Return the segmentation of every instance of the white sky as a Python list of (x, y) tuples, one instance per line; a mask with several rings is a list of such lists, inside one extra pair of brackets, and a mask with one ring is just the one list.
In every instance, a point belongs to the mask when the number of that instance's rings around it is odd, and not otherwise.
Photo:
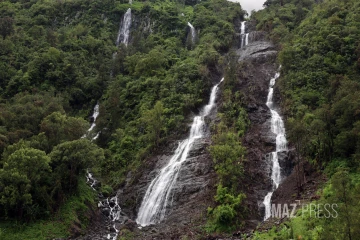
[(230, 0), (228, 1), (236, 2), (240, 2), (241, 5), (243, 9), (244, 9), (248, 12), (249, 16), (251, 12), (254, 8), (254, 10), (258, 10), (262, 8), (262, 6), (265, 1), (266, 0)]

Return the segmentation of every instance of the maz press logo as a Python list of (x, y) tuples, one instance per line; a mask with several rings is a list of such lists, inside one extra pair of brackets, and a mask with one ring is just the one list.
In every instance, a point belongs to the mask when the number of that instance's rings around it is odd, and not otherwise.
[(327, 203), (325, 204), (312, 204), (314, 203), (306, 204), (301, 204), (301, 200), (296, 200), (297, 203), (291, 204), (272, 204), (271, 209), (271, 217), (274, 218), (296, 218), (296, 210), (299, 210), (298, 206), (301, 206), (301, 214), (303, 218), (306, 213), (311, 217), (318, 218), (337, 218), (338, 214), (337, 210), (338, 206), (336, 203), (332, 204)]

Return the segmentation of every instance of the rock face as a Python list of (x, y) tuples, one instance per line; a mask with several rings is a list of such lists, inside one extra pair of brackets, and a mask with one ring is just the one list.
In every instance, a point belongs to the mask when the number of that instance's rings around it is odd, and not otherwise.
[[(249, 210), (249, 219), (247, 219), (248, 227), (251, 228), (259, 221), (263, 220), (264, 210), (263, 201), (265, 196), (272, 186), (271, 177), (271, 168), (272, 162), (268, 154), (275, 150), (276, 144), (275, 134), (271, 133), (270, 124), (271, 114), (266, 104), (270, 78), (274, 76), (278, 66), (276, 63), (277, 52), (275, 46), (267, 40), (266, 32), (253, 31), (249, 33), (249, 44), (246, 46), (236, 51), (238, 58), (240, 68), (238, 69), (237, 76), (240, 86), (239, 90), (245, 97), (245, 104), (250, 122), (249, 128), (244, 138), (243, 144), (247, 149), (247, 161), (244, 166), (245, 174), (243, 189), (247, 196), (246, 203)], [(282, 172), (282, 176), (288, 176), (292, 168), (291, 154), (288, 152), (279, 153), (279, 161)], [(279, 94), (274, 99), (276, 104), (280, 100)], [(250, 28), (252, 23), (250, 22), (248, 26)]]
[[(277, 53), (276, 49), (275, 51), (275, 47), (272, 43), (265, 41), (258, 41), (252, 42), (249, 40), (249, 44), (241, 49), (237, 50), (237, 54), (239, 57), (239, 61), (254, 61), (260, 63), (264, 62), (265, 61), (274, 61), (274, 57), (276, 57)], [(250, 39), (250, 33), (249, 35), (249, 39)]]
[[(186, 221), (193, 214), (187, 214), (183, 211), (190, 211), (190, 213), (199, 209), (197, 206), (201, 201), (205, 197), (209, 194), (208, 190), (212, 191), (212, 181), (214, 178), (214, 172), (212, 168), (212, 161), (207, 150), (207, 147), (210, 142), (210, 136), (207, 136), (196, 143), (190, 151), (188, 159), (183, 164), (179, 173), (176, 185), (172, 191), (172, 203), (167, 210), (165, 222), (173, 222)], [(135, 181), (129, 181), (129, 183), (121, 189), (122, 193), (119, 195), (123, 196), (119, 200), (124, 212), (132, 219), (136, 219), (137, 213), (148, 186), (171, 157), (178, 143), (174, 142), (167, 151), (160, 155), (153, 157), (146, 162), (141, 175), (138, 180), (136, 180), (137, 176), (134, 176)], [(186, 209), (187, 206), (191, 209)]]
[[(247, 222), (252, 224), (247, 227), (253, 228), (256, 222), (262, 220), (261, 213), (259, 209), (265, 196), (272, 185), (270, 175), (270, 161), (267, 154), (275, 150), (275, 135), (271, 132), (270, 125), (271, 114), (266, 104), (269, 81), (274, 75), (277, 68), (275, 62), (276, 58), (276, 54), (269, 54), (266, 61), (253, 58), (248, 58), (240, 62), (241, 69), (238, 69), (238, 80), (240, 83), (240, 87), (239, 91), (244, 93), (246, 108), (250, 122), (249, 128), (245, 135), (243, 144), (247, 149), (246, 161), (244, 165), (245, 176), (243, 181), (243, 192), (247, 194), (246, 203), (249, 212)], [(269, 43), (264, 43), (263, 46), (269, 46)], [(242, 60), (244, 56), (239, 55)], [(245, 51), (238, 51), (239, 54)]]
[[(213, 163), (211, 158), (207, 149), (211, 142), (211, 137), (209, 133), (209, 129), (205, 129), (205, 136), (195, 143), (190, 151), (187, 159), (182, 165), (177, 180), (176, 184), (172, 190), (170, 203), (166, 210), (165, 219), (161, 222), (153, 226), (148, 226), (140, 229), (136, 228), (131, 228), (135, 236), (134, 239), (178, 239), (195, 223), (204, 223), (208, 207), (213, 203), (213, 197), (215, 193), (216, 174), (213, 168)], [(166, 146), (162, 146), (157, 155), (146, 160), (143, 164), (141, 168), (137, 173), (129, 174), (125, 184), (118, 192), (118, 200), (124, 214), (128, 216), (131, 222), (135, 221), (141, 204), (146, 191), (152, 180), (157, 176), (160, 171), (169, 161), (178, 145), (177, 140), (170, 143)], [(206, 117), (207, 127), (216, 119), (216, 108), (213, 113)], [(122, 229), (126, 227), (122, 225), (118, 227)], [(182, 137), (187, 138), (188, 133)], [(190, 125), (188, 131), (190, 130)]]

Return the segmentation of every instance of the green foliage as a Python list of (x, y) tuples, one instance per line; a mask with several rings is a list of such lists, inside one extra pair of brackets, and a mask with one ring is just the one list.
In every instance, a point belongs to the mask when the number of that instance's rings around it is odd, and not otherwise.
[(65, 195), (66, 194), (73, 193), (77, 190), (79, 176), (84, 176), (84, 170), (87, 168), (91, 168), (97, 165), (100, 165), (104, 159), (104, 155), (103, 150), (96, 145), (92, 143), (86, 139), (79, 139), (81, 140), (76, 140), (62, 143), (55, 147), (49, 155), (52, 161), (51, 164), (53, 169), (54, 175), (53, 173), (54, 181), (52, 193), (59, 198), (60, 202)]
[(36, 140), (46, 141), (45, 134), (41, 134), (29, 141), (21, 141), (13, 145), (10, 145), (3, 154), (1, 163), (2, 167), (0, 170), (0, 198), (1, 214), (8, 217), (16, 217), (20, 219), (33, 220), (43, 217), (47, 217), (50, 213), (58, 209), (68, 196), (75, 195), (78, 193), (79, 178), (84, 178), (84, 169), (100, 166), (104, 159), (104, 154), (102, 150), (94, 144), (85, 139), (77, 140), (60, 144), (53, 149), (48, 156), (44, 151), (33, 148), (44, 146)]
[(89, 223), (89, 207), (95, 207), (96, 205), (94, 201), (95, 193), (85, 182), (85, 178), (80, 178), (79, 183), (78, 194), (69, 197), (65, 204), (62, 205), (59, 210), (46, 220), (38, 220), (35, 222), (26, 223), (9, 219), (6, 221), (0, 221), (0, 238), (3, 240), (21, 240), (25, 239), (32, 240), (43, 240), (57, 238), (66, 238), (70, 236), (69, 230), (75, 222), (79, 222), (81, 219), (81, 228), (84, 229)]
[(44, 133), (48, 140), (48, 144), (51, 146), (55, 146), (65, 141), (70, 141), (78, 139), (82, 136), (88, 127), (88, 123), (84, 120), (79, 118), (69, 117), (58, 112), (54, 112), (43, 119), (40, 125), (40, 132)]
[(0, 120), (2, 128), (1, 133), (2, 137), (0, 140), (0, 154), (7, 145), (15, 143), (21, 139), (25, 139), (38, 134), (40, 130), (39, 126), (44, 117), (45, 117), (54, 111), (64, 112), (63, 107), (63, 99), (60, 97), (55, 97), (50, 94), (52, 93), (43, 93), (33, 94), (21, 93), (23, 94), (18, 94), (5, 103), (0, 103), (0, 107), (1, 111)]
[[(229, 49), (232, 43), (233, 25), (234, 19), (240, 17), (243, 13), (239, 5), (225, 1), (213, 0), (200, 2), (193, 7), (169, 1), (156, 1), (143, 7), (137, 14), (145, 21), (146, 27), (137, 29), (131, 32), (133, 42), (126, 49), (121, 45), (118, 50), (115, 59), (114, 77), (105, 91), (103, 104), (105, 113), (101, 116), (100, 127), (105, 127), (109, 129), (108, 134), (104, 133), (103, 137), (108, 140), (111, 156), (103, 167), (108, 172), (107, 177), (113, 187), (118, 185), (127, 169), (135, 170), (144, 158), (161, 147), (169, 135), (178, 135), (183, 134), (187, 131), (185, 119), (192, 112), (206, 102), (212, 83), (214, 74), (220, 74), (221, 54)], [(196, 44), (188, 50), (186, 41), (189, 30), (187, 26), (187, 21), (192, 22), (198, 33)], [(206, 13), (210, 19), (205, 22), (200, 21)], [(152, 31), (146, 30), (148, 25)], [(208, 22), (213, 20), (215, 24)], [(197, 11), (198, 7), (202, 11)]]
[(266, 8), (257, 12), (251, 15), (251, 19), (252, 18), (257, 20), (257, 29), (267, 31), (270, 33), (270, 39), (277, 43), (282, 42), (286, 42), (291, 36), (291, 32), (295, 30), (295, 29), (307, 15), (309, 11), (313, 8), (314, 0), (267, 0), (264, 4)]
[[(320, 165), (324, 164), (335, 158), (348, 158), (350, 166), (356, 167), (359, 141), (357, 123), (359, 119), (357, 114), (359, 106), (359, 85), (358, 81), (359, 71), (357, 64), (358, 57), (356, 52), (360, 31), (355, 30), (358, 25), (355, 13), (360, 6), (354, 4), (330, 1), (325, 1), (314, 8), (312, 14), (302, 22), (292, 40), (285, 44), (280, 54), (280, 59), (283, 65), (282, 71), (281, 88), (286, 100), (284, 106), (291, 120), (289, 127), (290, 135), (297, 136), (291, 132), (296, 131), (295, 126), (301, 126), (304, 140), (303, 148), (308, 150), (305, 153), (309, 159), (313, 159)], [(334, 12), (334, 7), (339, 10)]]
[(215, 165), (215, 169), (220, 181), (223, 185), (235, 188), (239, 179), (243, 176), (243, 169), (242, 162), (244, 158), (245, 148), (241, 144), (240, 140), (234, 133), (228, 132), (223, 133), (217, 133), (213, 138), (214, 145), (210, 147), (210, 153), (214, 161)]
[(215, 197), (215, 201), (219, 204), (214, 208), (209, 208), (208, 211), (210, 218), (207, 225), (207, 231), (212, 232), (228, 232), (233, 230), (239, 226), (239, 220), (242, 216), (244, 209), (241, 205), (245, 197), (245, 194), (239, 194), (236, 196), (232, 195), (227, 188), (219, 184), (217, 188), (217, 193)]
[(241, 141), (249, 123), (246, 111), (242, 106), (243, 104), (240, 92), (236, 91), (237, 85), (236, 81), (232, 81), (232, 70), (228, 69), (225, 79), (225, 82), (222, 93), (222, 104), (219, 110), (218, 116), (220, 121), (212, 130), (213, 135), (212, 139), (213, 143), (210, 147), (210, 153), (215, 164), (214, 166), (220, 182), (223, 186), (228, 187), (235, 193), (239, 190), (238, 182), (243, 176), (243, 163), (245, 160), (246, 149), (242, 145)]
[(245, 160), (246, 149), (242, 145), (241, 141), (244, 134), (249, 123), (245, 109), (242, 106), (243, 104), (240, 93), (236, 91), (237, 87), (237, 83), (233, 78), (235, 64), (230, 62), (231, 67), (227, 70), (222, 93), (222, 104), (219, 110), (218, 117), (220, 121), (217, 125), (212, 127), (212, 144), (210, 147), (210, 153), (214, 162), (214, 166), (219, 182), (217, 189), (217, 193), (214, 198), (217, 204), (216, 207), (208, 209), (209, 218), (206, 226), (207, 232), (230, 232), (241, 226), (246, 213), (246, 207), (241, 205), (246, 196), (245, 194), (241, 193), (241, 187), (239, 184), (244, 175), (243, 163)]
[(163, 105), (159, 100), (155, 105), (153, 109), (145, 111), (143, 114), (142, 120), (144, 121), (147, 127), (147, 130), (150, 136), (149, 136), (151, 140), (152, 141), (157, 145), (158, 145), (160, 138), (161, 131), (164, 125), (164, 118), (163, 114), (164, 112)]
[(292, 218), (290, 223), (282, 226), (283, 232), (275, 231), (270, 234), (258, 234), (257, 239), (352, 239), (359, 239), (359, 232), (355, 226), (359, 225), (357, 217), (360, 210), (358, 202), (359, 192), (358, 172), (360, 151), (359, 124), (359, 78), (360, 74), (359, 61), (359, 14), (360, 6), (358, 1), (350, 0), (346, 1), (336, 0), (312, 1), (266, 1), (267, 8), (255, 14), (254, 17), (259, 21), (258, 28), (271, 31), (272, 40), (282, 43), (279, 58), (282, 65), (279, 86), (284, 101), (282, 105), (287, 117), (287, 134), (289, 139), (294, 145), (301, 156), (320, 169), (325, 169), (325, 174), (331, 179), (322, 192), (322, 198), (314, 204), (337, 203), (337, 217), (326, 218), (319, 207), (314, 210), (321, 217), (315, 217), (307, 213), (301, 213), (302, 217)]
[[(61, 220), (66, 219), (68, 228), (71, 221), (76, 221), (78, 216), (70, 209), (73, 203), (76, 211), (81, 212), (85, 209), (83, 196), (86, 192), (82, 183), (85, 169), (90, 168), (104, 182), (103, 193), (108, 194), (123, 181), (126, 171), (136, 171), (143, 159), (156, 152), (170, 135), (179, 136), (187, 132), (186, 118), (206, 102), (215, 76), (221, 75), (222, 54), (228, 51), (232, 45), (235, 19), (243, 17), (244, 12), (238, 4), (222, 0), (190, 1), (136, 1), (131, 5), (126, 1), (87, 1), (83, 0), (69, 1), (7, 1), (0, 1), (0, 35), (0, 142), (0, 152), (2, 156), (0, 162), (0, 189), (7, 188), (5, 193), (14, 197), (5, 196), (0, 204), (0, 214), (9, 218), (27, 216), (24, 220), (32, 220), (65, 211), (72, 216), (61, 216)], [(86, 131), (88, 125), (83, 119), (98, 100), (100, 104), (100, 116), (95, 124), (101, 134), (97, 142), (105, 151), (85, 139), (78, 140)], [(130, 6), (135, 17), (131, 30), (131, 43), (127, 46), (120, 44), (117, 49), (115, 42), (120, 20)], [(46, 231), (53, 231), (66, 237), (64, 224), (59, 231), (46, 224), (43, 232), (35, 223), (14, 236), (20, 238), (28, 233), (27, 239), (56, 237)], [(224, 146), (235, 146), (235, 151), (228, 157), (219, 156), (218, 163), (232, 162), (243, 153), (242, 147), (236, 144), (244, 128), (241, 116), (234, 135), (228, 134), (228, 142)], [(48, 168), (39, 167), (35, 178), (22, 167), (8, 163), (14, 159), (25, 164), (31, 163), (26, 154), (35, 155), (46, 162)], [(189, 46), (186, 42), (189, 34), (188, 21), (193, 23), (198, 33), (196, 43)], [(8, 235), (1, 230), (1, 238), (9, 239)], [(23, 149), (32, 149), (25, 154)], [(23, 214), (19, 209), (25, 206)], [(94, 196), (85, 196), (88, 200)], [(243, 170), (239, 168), (238, 175)]]
[(3, 167), (0, 171), (0, 189), (2, 189), (0, 196), (0, 205), (7, 216), (15, 215), (21, 218), (35, 218), (45, 214), (44, 211), (48, 211), (47, 206), (43, 210), (41, 206), (48, 205), (48, 196), (47, 191), (50, 184), (50, 175), (51, 169), (49, 165), (50, 159), (45, 152), (31, 148), (20, 148), (7, 157), (3, 163)]
[[(359, 182), (354, 180), (359, 178), (359, 173), (351, 174), (345, 169), (340, 167), (323, 190), (321, 199), (315, 202), (305, 203), (304, 207), (297, 207), (298, 210), (296, 216), (289, 221), (277, 228), (273, 229), (267, 233), (256, 233), (254, 239), (307, 239), (311, 240), (316, 239), (358, 239), (360, 233), (357, 227), (359, 223), (358, 217), (360, 210), (358, 203), (359, 194), (360, 194)], [(307, 205), (312, 203), (311, 211)], [(329, 204), (328, 207), (325, 211), (325, 204)]]
[(13, 31), (13, 19), (10, 17), (3, 17), (5, 18), (0, 18), (0, 33), (3, 37), (4, 40), (6, 36), (11, 34)]

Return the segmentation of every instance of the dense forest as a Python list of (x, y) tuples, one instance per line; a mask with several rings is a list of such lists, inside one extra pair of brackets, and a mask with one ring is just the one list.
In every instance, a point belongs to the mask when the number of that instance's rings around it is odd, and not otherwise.
[[(80, 221), (82, 227), (87, 226), (86, 209), (95, 205), (97, 196), (85, 183), (86, 169), (90, 169), (102, 183), (100, 191), (107, 196), (123, 182), (127, 172), (141, 167), (142, 161), (166, 143), (166, 139), (187, 133), (187, 116), (204, 104), (212, 85), (221, 79), (226, 62), (224, 55), (232, 47), (235, 18), (243, 19), (244, 12), (239, 4), (219, 0), (201, 1), (135, 1), (131, 4), (124, 1), (1, 1), (0, 6), (1, 55), (0, 106), (1, 111), (0, 154), (0, 204), (1, 220), (0, 235), (2, 239), (43, 239), (69, 235), (69, 228), (74, 221)], [(130, 6), (135, 17), (131, 34), (131, 45), (116, 44), (117, 34), (124, 14)], [(89, 118), (93, 107), (98, 101), (100, 105), (100, 116), (97, 122), (96, 131), (102, 131), (97, 141), (82, 137), (89, 127)], [(189, 33), (188, 20), (201, 32), (193, 42)], [(234, 137), (229, 135), (230, 144), (239, 145)], [(243, 151), (240, 145), (235, 154), (239, 155)], [(219, 163), (219, 172), (223, 170)]]
[[(237, 44), (236, 35), (241, 20), (256, 22), (256, 30), (267, 32), (279, 51), (278, 61), (281, 66), (281, 76), (277, 85), (282, 99), (281, 107), (289, 140), (296, 149), (298, 164), (308, 163), (314, 171), (320, 172), (328, 180), (318, 191), (317, 204), (338, 203), (338, 218), (314, 218), (299, 211), (298, 216), (265, 232), (258, 231), (251, 236), (256, 239), (360, 239), (359, 223), (360, 165), (360, 3), (356, 0), (266, 0), (264, 9), (247, 16), (240, 4), (221, 0), (144, 0), (140, 1), (108, 0), (61, 0), (19, 1), (5, 0), (0, 3), (0, 239), (48, 239), (69, 237), (75, 222), (85, 231), (90, 222), (89, 209), (96, 209), (98, 195), (86, 182), (86, 172), (90, 170), (102, 184), (97, 190), (104, 196), (109, 196), (124, 183), (129, 172), (136, 173), (150, 157), (161, 151), (172, 140), (181, 138), (188, 133), (189, 118), (206, 103), (212, 86), (225, 76), (216, 123), (211, 125), (212, 142), (209, 148), (217, 178), (213, 205), (208, 210), (207, 220), (200, 232), (206, 235), (216, 232), (230, 235), (242, 227), (247, 211), (242, 203), (246, 198), (241, 182), (244, 177), (243, 163), (246, 159), (246, 149), (241, 142), (249, 125), (243, 93), (239, 93), (236, 73), (241, 67), (234, 56)], [(124, 15), (130, 7), (133, 15), (129, 44), (117, 44), (116, 39)], [(93, 107), (98, 103), (101, 109), (94, 132), (99, 133), (99, 139), (85, 134), (90, 126)], [(197, 34), (193, 39), (188, 21), (195, 27)]]

